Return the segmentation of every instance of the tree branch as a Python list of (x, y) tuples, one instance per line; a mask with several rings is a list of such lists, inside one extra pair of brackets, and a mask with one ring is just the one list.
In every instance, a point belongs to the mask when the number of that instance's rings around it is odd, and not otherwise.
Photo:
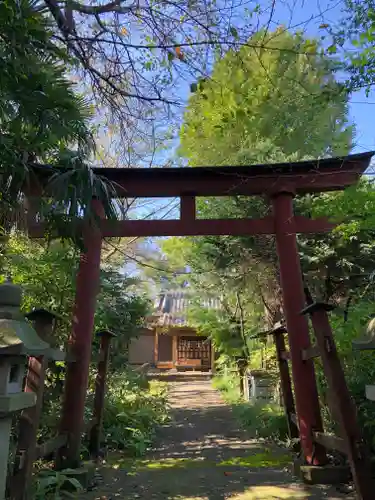
[[(87, 71), (95, 78), (96, 77), (105, 83), (114, 93), (126, 98), (132, 98), (143, 101), (150, 102), (162, 102), (171, 105), (178, 105), (178, 102), (166, 99), (161, 96), (151, 97), (144, 96), (140, 94), (134, 94), (125, 91), (112, 82), (112, 78), (103, 74), (102, 72), (98, 70), (89, 63), (89, 59), (85, 57), (82, 47), (79, 45), (80, 39), (72, 30), (56, 0), (44, 0), (48, 7), (65, 39), (68, 46), (71, 49)], [(80, 50), (74, 45), (74, 40), (76, 40), (79, 46)]]
[(140, 10), (139, 1), (130, 6), (126, 7), (122, 7), (121, 5), (125, 0), (114, 0), (114, 1), (104, 5), (96, 6), (84, 5), (74, 1), (69, 1), (69, 6), (72, 10), (77, 11), (84, 14), (93, 15), (102, 14), (112, 12), (122, 13), (125, 14), (134, 10)]

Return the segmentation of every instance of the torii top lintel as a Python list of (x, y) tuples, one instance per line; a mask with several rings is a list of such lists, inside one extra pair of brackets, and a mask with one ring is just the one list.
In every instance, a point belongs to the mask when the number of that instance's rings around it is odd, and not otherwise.
[[(356, 183), (367, 168), (374, 153), (369, 152), (344, 157), (284, 164), (223, 167), (118, 169), (114, 168), (105, 169), (95, 168), (95, 173), (112, 182), (116, 188), (119, 197), (181, 197), (180, 219), (164, 220), (102, 220), (100, 224), (101, 233), (103, 237), (197, 236), (202, 235), (236, 235), (275, 234), (275, 221), (272, 215), (257, 219), (200, 219), (196, 217), (195, 196), (265, 195), (274, 196), (278, 193), (300, 194), (339, 190)], [(330, 231), (336, 226), (325, 218), (313, 219), (295, 215), (293, 219), (294, 226), (289, 230), (296, 233), (318, 233)], [(40, 184), (46, 184), (50, 175), (54, 172), (52, 168), (38, 166), (34, 169), (38, 180), (33, 189), (32, 182), (28, 194), (35, 197), (40, 190)], [(30, 214), (29, 229), (29, 236), (40, 238), (44, 236), (46, 228)]]
[[(340, 190), (351, 185), (355, 184), (368, 167), (374, 152), (367, 152), (340, 157), (305, 161), (293, 163), (284, 163), (246, 166), (230, 166), (183, 168), (94, 168), (94, 172), (113, 183), (119, 197), (178, 197), (186, 195), (197, 196), (259, 195), (278, 192), (288, 186), (297, 194), (302, 194), (336, 190)], [(40, 182), (45, 183), (52, 173), (54, 169), (43, 166), (36, 166), (33, 171)]]

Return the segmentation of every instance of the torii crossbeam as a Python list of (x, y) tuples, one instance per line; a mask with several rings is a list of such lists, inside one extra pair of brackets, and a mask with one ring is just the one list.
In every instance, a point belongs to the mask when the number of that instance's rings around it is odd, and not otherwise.
[[(296, 234), (328, 232), (335, 226), (326, 219), (311, 219), (293, 215), (293, 196), (330, 191), (341, 190), (356, 183), (367, 168), (374, 153), (370, 152), (346, 157), (269, 165), (181, 168), (122, 169), (118, 168), (94, 169), (95, 173), (115, 184), (118, 197), (131, 198), (179, 197), (181, 201), (180, 219), (174, 220), (124, 220), (118, 221), (102, 220), (99, 228), (83, 228), (87, 253), (82, 256), (77, 277), (76, 301), (72, 327), (71, 346), (78, 363), (72, 363), (68, 368), (61, 430), (70, 434), (69, 447), (66, 451), (69, 467), (78, 461), (89, 367), (96, 298), (99, 287), (99, 278), (101, 245), (102, 237), (157, 236), (240, 235), (274, 234), (276, 239), (284, 309), (289, 339), (296, 404), (302, 449), (307, 463), (320, 464), (325, 462), (325, 450), (313, 444), (313, 432), (322, 431), (322, 424), (313, 361), (302, 359), (302, 351), (310, 347), (309, 329), (306, 318), (300, 314), (305, 305), (301, 268), (298, 252)], [(263, 196), (268, 198), (272, 207), (272, 215), (259, 219), (214, 219), (204, 220), (196, 217), (195, 197), (230, 196), (234, 195)], [(35, 166), (31, 182), (25, 189), (29, 197), (38, 197), (53, 172), (49, 167)], [(30, 237), (43, 237), (45, 230), (43, 223), (37, 221), (35, 213), (28, 217)], [(95, 204), (100, 214), (100, 203), (95, 200)]]

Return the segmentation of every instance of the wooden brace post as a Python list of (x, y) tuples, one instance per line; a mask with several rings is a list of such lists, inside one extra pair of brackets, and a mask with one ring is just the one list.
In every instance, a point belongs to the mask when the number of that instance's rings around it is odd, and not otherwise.
[(299, 433), (297, 425), (292, 419), (292, 415), (295, 415), (295, 408), (288, 362), (288, 361), (284, 355), (285, 351), (285, 341), (284, 336), (287, 332), (286, 328), (281, 325), (276, 325), (274, 329), (270, 332), (273, 336), (276, 348), (277, 357), (281, 384), (283, 403), (285, 413), (287, 420), (289, 435), (291, 439), (295, 439), (299, 438)]
[(91, 457), (96, 459), (99, 457), (101, 437), (105, 396), (106, 378), (108, 369), (111, 338), (115, 337), (115, 334), (106, 330), (104, 330), (97, 333), (97, 336), (100, 337), (100, 346), (99, 359), (95, 387), (93, 416), (94, 424), (90, 432), (89, 443), (89, 449)]
[(332, 412), (337, 416), (341, 437), (343, 441), (351, 468), (357, 494), (360, 500), (369, 500), (374, 499), (375, 483), (372, 478), (371, 467), (367, 448), (363, 440), (356, 416), (356, 410), (347, 386), (344, 373), (340, 362), (328, 317), (327, 311), (333, 310), (334, 306), (323, 303), (314, 303), (302, 310), (302, 314), (310, 314), (318, 348), (320, 353), (324, 371), (332, 398)]

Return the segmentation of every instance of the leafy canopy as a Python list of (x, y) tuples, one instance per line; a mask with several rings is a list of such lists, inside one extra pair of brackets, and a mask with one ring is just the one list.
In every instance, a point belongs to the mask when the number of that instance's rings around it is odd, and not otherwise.
[(334, 54), (339, 53), (341, 57), (341, 64), (346, 74), (347, 78), (345, 84), (346, 88), (350, 91), (355, 91), (359, 89), (364, 88), (368, 94), (375, 82), (375, 54), (374, 50), (375, 32), (375, 4), (374, 0), (346, 0), (344, 3), (344, 14), (338, 25), (332, 27), (328, 25), (329, 30), (332, 36), (332, 43), (328, 50)]
[(351, 143), (354, 130), (347, 117), (347, 95), (335, 81), (333, 63), (324, 56), (316, 41), (306, 39), (300, 34), (293, 35), (282, 28), (272, 33), (259, 32), (250, 39), (249, 44), (258, 44), (263, 41), (264, 48), (260, 49), (245, 47), (230, 50), (224, 57), (216, 62), (211, 78), (199, 83), (196, 92), (191, 96), (181, 131), (181, 154), (188, 159), (190, 165), (251, 164), (320, 157), (347, 153)]

